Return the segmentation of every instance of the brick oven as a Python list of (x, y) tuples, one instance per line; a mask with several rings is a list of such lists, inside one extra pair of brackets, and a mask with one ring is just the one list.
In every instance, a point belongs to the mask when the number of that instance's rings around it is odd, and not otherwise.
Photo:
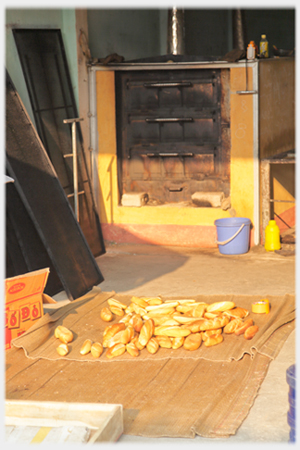
[[(261, 219), (261, 196), (260, 163), (262, 159), (278, 153), (295, 149), (295, 102), (294, 98), (295, 68), (294, 58), (272, 58), (264, 60), (230, 62), (174, 57), (167, 56), (158, 60), (144, 60), (120, 63), (94, 64), (89, 67), (91, 151), (93, 166), (93, 183), (104, 239), (113, 242), (150, 243), (160, 245), (174, 245), (198, 247), (216, 247), (214, 220), (233, 216), (246, 217), (251, 220), (251, 244), (259, 244), (262, 238)], [(123, 195), (144, 196), (142, 202), (122, 203)], [(210, 204), (204, 197), (220, 194), (223, 201), (219, 204)], [(282, 195), (293, 197), (293, 193), (281, 186)], [(196, 193), (203, 199), (203, 203), (193, 201)]]

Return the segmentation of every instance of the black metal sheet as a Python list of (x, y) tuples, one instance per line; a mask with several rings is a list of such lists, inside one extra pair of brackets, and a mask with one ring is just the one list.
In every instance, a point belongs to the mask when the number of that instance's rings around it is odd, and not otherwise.
[(44, 292), (49, 295), (53, 296), (64, 289), (52, 262), (20, 197), (14, 183), (6, 184), (6, 278), (13, 277), (44, 268), (50, 268), (50, 273)]
[(6, 153), (8, 174), (14, 178), (17, 191), (54, 266), (64, 288), (70, 300), (77, 298), (89, 291), (92, 287), (101, 283), (104, 279), (80, 227), (49, 158), (7, 73), (6, 84)]
[[(72, 153), (72, 140), (71, 125), (63, 123), (64, 119), (79, 118), (61, 32), (59, 29), (25, 29), (15, 28), (13, 32), (31, 104), (37, 131), (54, 167), (60, 182), (74, 210), (73, 163), (72, 158), (65, 158), (64, 155)], [(84, 193), (78, 197), (79, 213), (79, 221), (81, 228), (94, 256), (98, 256), (105, 253), (105, 247), (99, 217), (95, 205), (89, 173), (89, 163), (90, 157), (89, 150), (85, 148), (81, 131), (80, 123), (76, 123), (78, 162), (78, 191)]]

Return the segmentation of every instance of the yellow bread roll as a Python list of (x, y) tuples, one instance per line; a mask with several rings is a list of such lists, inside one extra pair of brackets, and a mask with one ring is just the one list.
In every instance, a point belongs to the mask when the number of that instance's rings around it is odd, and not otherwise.
[(61, 343), (56, 349), (58, 354), (61, 356), (64, 356), (68, 354), (69, 352), (69, 348), (67, 344), (63, 343)]
[(111, 311), (108, 307), (104, 307), (101, 311), (100, 314), (100, 318), (104, 321), (108, 322), (112, 321), (113, 317), (113, 313)]
[(54, 333), (55, 337), (59, 339), (62, 343), (66, 344), (72, 342), (73, 340), (73, 333), (67, 328), (63, 326), (57, 326), (55, 329)]
[(121, 355), (126, 352), (126, 348), (125, 344), (119, 343), (118, 343), (113, 346), (107, 349), (106, 352), (106, 357), (110, 359)]
[(87, 354), (91, 351), (92, 341), (90, 339), (86, 339), (83, 344), (80, 350), (80, 354), (82, 355), (86, 355)]
[(230, 301), (226, 301), (222, 302), (216, 302), (210, 305), (207, 305), (207, 309), (206, 307), (207, 312), (221, 312), (232, 309), (235, 307), (235, 303)]
[(91, 349), (91, 353), (94, 358), (99, 358), (103, 352), (103, 345), (101, 343), (97, 342), (96, 342), (92, 344)]
[(149, 318), (151, 319), (146, 320), (144, 324), (141, 329), (138, 340), (141, 345), (146, 346), (149, 340), (150, 340), (153, 335), (154, 331), (154, 327), (155, 327), (153, 319)]
[(202, 337), (201, 333), (194, 333), (189, 335), (185, 338), (185, 340), (183, 346), (186, 350), (192, 351), (197, 350), (200, 346), (202, 342)]
[(218, 344), (222, 342), (223, 342), (224, 339), (222, 334), (215, 334), (210, 336), (204, 341), (204, 345), (207, 347), (210, 347)]

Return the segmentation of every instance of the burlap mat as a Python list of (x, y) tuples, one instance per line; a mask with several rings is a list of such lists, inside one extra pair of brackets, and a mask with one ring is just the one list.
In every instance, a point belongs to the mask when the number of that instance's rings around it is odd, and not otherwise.
[[(234, 301), (236, 305), (248, 309), (255, 324), (259, 326), (259, 331), (252, 340), (247, 340), (242, 336), (224, 335), (224, 340), (221, 344), (208, 348), (203, 345), (197, 350), (191, 352), (181, 348), (175, 350), (162, 348), (154, 355), (150, 354), (145, 348), (136, 359), (126, 352), (114, 360), (121, 361), (131, 361), (181, 359), (204, 359), (214, 361), (222, 361), (241, 360), (246, 353), (252, 357), (255, 351), (274, 359), (281, 341), (286, 339), (285, 332), (273, 334), (283, 325), (294, 320), (295, 316), (295, 296), (288, 294), (284, 296), (268, 296), (270, 304), (270, 314), (252, 314), (251, 309), (251, 303), (259, 300), (263, 297), (246, 295), (242, 296), (228, 295), (201, 295), (192, 297), (197, 301), (203, 301), (209, 304), (218, 301)], [(116, 298), (126, 304), (130, 303), (131, 296), (118, 295), (113, 292), (103, 292), (96, 286), (92, 291), (83, 297), (51, 313), (46, 314), (32, 327), (25, 333), (12, 341), (14, 347), (23, 347), (27, 358), (43, 358), (51, 360), (63, 359), (56, 351), (59, 341), (53, 336), (56, 326), (63, 325), (72, 330), (74, 337), (73, 343), (69, 344), (70, 351), (64, 358), (68, 360), (83, 361), (91, 361), (95, 363), (108, 363), (112, 361), (105, 357), (105, 351), (99, 359), (95, 359), (90, 354), (83, 356), (79, 352), (85, 339), (102, 342), (103, 331), (108, 326), (107, 322), (103, 322), (100, 317), (100, 312), (103, 307), (108, 305), (107, 300), (112, 297)], [(165, 299), (175, 299), (175, 297), (161, 298)], [(116, 323), (119, 319), (109, 323)]]
[[(270, 363), (278, 354), (288, 336), (295, 327), (295, 298), (291, 294), (280, 297), (268, 296), (272, 308), (268, 315), (250, 315), (260, 328), (259, 333), (249, 342), (242, 337), (226, 336), (222, 344), (209, 348), (202, 346), (196, 351), (190, 352), (180, 349), (173, 351), (161, 348), (155, 355), (151, 355), (144, 349), (136, 359), (126, 354), (112, 360), (106, 358), (104, 353), (97, 361), (89, 356), (84, 357), (78, 352), (85, 338), (101, 341), (103, 329), (107, 326), (99, 317), (100, 311), (112, 295), (125, 303), (129, 303), (131, 296), (123, 296), (102, 292), (99, 288), (95, 288), (87, 295), (45, 316), (23, 335), (13, 340), (13, 345), (24, 349), (28, 358), (39, 359), (38, 364), (60, 359), (56, 352), (57, 341), (53, 335), (55, 327), (61, 323), (73, 331), (75, 339), (71, 345), (71, 352), (64, 358), (70, 362), (64, 369), (64, 375), (69, 381), (67, 390), (64, 383), (55, 382), (55, 393), (64, 401), (92, 401), (122, 404), (124, 413), (124, 434), (148, 437), (163, 437), (192, 438), (196, 435), (208, 438), (227, 438), (234, 434), (247, 416), (267, 372)], [(232, 299), (238, 306), (245, 307), (251, 311), (251, 302), (261, 299), (257, 296), (199, 296), (194, 299), (210, 303)], [(77, 362), (78, 380), (74, 373), (74, 366)], [(86, 380), (83, 392), (81, 384), (82, 379)], [(94, 363), (87, 364), (82, 361), (89, 361)]]

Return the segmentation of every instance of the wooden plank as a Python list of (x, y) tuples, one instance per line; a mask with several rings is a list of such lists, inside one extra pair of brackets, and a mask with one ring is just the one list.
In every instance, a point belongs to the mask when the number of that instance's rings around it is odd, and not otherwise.
[[(34, 438), (28, 433), (27, 439), (31, 438), (30, 442), (42, 442), (49, 432), (49, 428), (56, 428), (61, 427), (67, 429), (74, 427), (74, 431), (72, 441), (75, 442), (77, 437), (78, 442), (82, 441), (85, 428), (94, 431), (89, 442), (117, 441), (123, 431), (123, 409), (122, 405), (112, 404), (86, 403), (46, 402), (34, 401), (6, 400), (5, 407), (5, 423), (7, 426), (26, 427), (40, 427), (40, 437), (36, 429)], [(65, 433), (65, 440), (70, 442), (70, 433)]]
[(295, 148), (295, 62), (294, 58), (286, 58), (270, 59), (272, 58), (259, 61), (259, 83), (260, 87), (259, 96), (259, 124), (260, 158), (265, 158), (273, 155), (277, 153), (291, 150)]

